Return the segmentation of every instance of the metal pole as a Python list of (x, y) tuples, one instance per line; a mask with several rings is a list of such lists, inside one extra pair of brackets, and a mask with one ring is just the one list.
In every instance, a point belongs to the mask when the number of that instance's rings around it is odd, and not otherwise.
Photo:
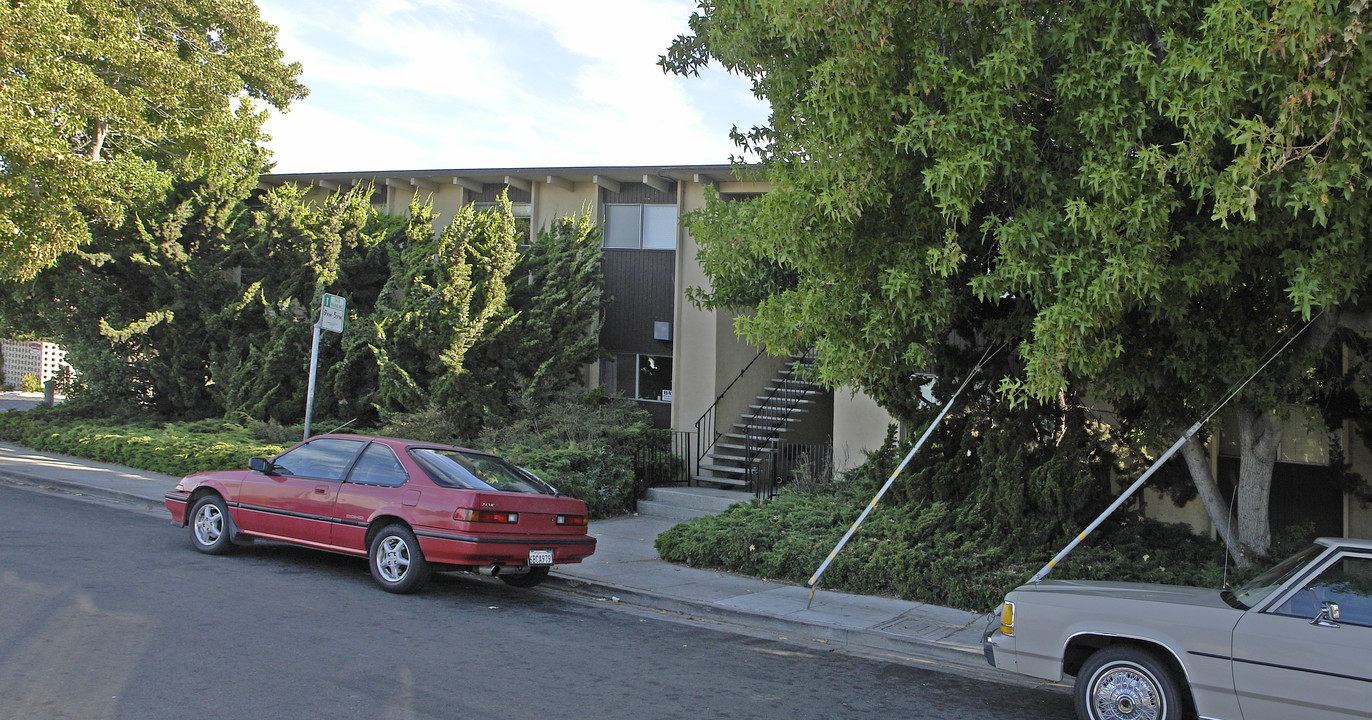
[(1201, 419), (1180, 437), (1128, 488), (1103, 512), (1062, 550), (1030, 579), (1029, 584), (1037, 583), (1045, 576), (1083, 540), (1143, 485), (1145, 481), (1191, 437), (1198, 431), (1205, 421)]
[(894, 482), (949, 411), (955, 401), (992, 354), (989, 348), (981, 359), (919, 439), (854, 523), (812, 576), (807, 583), (812, 588), (806, 605), (808, 609), (813, 600), (819, 581), (826, 570)]
[(1030, 585), (1037, 583), (1045, 576), (1088, 535), (1093, 531), (1126, 500), (1168, 459), (1212, 417), (1217, 413), (1272, 362), (1310, 326), (1323, 315), (1323, 310), (1304, 325), (1279, 347), (1254, 371), (1240, 383), (1235, 384), (1227, 395), (1214, 405), (1209, 412), (1192, 426), (1119, 497), (1083, 531), (1029, 580)]
[(308, 440), (311, 433), (312, 409), (314, 397), (321, 332), (321, 325), (317, 321), (313, 328), (313, 337), (310, 363), (304, 425), (303, 440)]

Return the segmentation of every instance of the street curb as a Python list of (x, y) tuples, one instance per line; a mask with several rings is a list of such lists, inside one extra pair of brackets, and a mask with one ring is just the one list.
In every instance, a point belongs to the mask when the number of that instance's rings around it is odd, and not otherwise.
[(996, 673), (988, 664), (979, 648), (908, 637), (873, 629), (836, 627), (794, 618), (783, 618), (719, 605), (706, 601), (685, 600), (628, 587), (559, 574), (555, 570), (544, 584), (557, 586), (570, 592), (610, 599), (649, 609), (667, 611), (789, 636), (793, 640), (807, 640), (832, 647), (900, 655), (915, 659), (956, 665), (966, 670)]
[(134, 510), (154, 514), (165, 509), (162, 504), (133, 494), (93, 487), (81, 483), (0, 469), (0, 483), (26, 488), (88, 498), (100, 502), (117, 504), (121, 506), (131, 506)]

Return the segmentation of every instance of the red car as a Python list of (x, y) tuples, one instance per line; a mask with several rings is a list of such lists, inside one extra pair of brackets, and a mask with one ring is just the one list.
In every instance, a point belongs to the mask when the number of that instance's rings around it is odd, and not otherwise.
[(400, 439), (346, 435), (322, 435), (303, 442), (270, 459), (251, 458), (250, 469), (199, 473), (185, 477), (164, 497), (174, 525), (191, 527), (192, 545), (201, 552), (218, 555), (258, 537), (367, 558), (373, 578), (385, 590), (402, 594), (420, 589), (434, 570), (480, 571), (518, 587), (532, 587), (544, 579), (554, 563), (577, 563), (595, 552), (596, 539), (588, 535), (586, 509), (583, 501), (563, 496), (534, 475), (495, 456), (466, 449)]

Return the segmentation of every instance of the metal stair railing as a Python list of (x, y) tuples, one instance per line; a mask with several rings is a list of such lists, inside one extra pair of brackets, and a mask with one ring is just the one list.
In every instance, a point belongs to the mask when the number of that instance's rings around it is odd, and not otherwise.
[[(806, 397), (803, 389), (796, 397), (782, 398), (788, 403), (782, 406), (783, 412), (780, 417), (766, 416), (769, 421), (776, 419), (771, 425), (771, 430), (767, 435), (755, 434), (751, 428), (746, 428), (745, 459), (741, 466), (748, 469), (750, 489), (756, 494), (762, 490), (757, 480), (764, 460), (771, 460), (780, 441), (780, 429), (784, 427), (790, 416)], [(796, 373), (796, 367), (801, 360), (812, 359), (813, 346), (792, 361), (789, 371), (776, 385), (760, 405), (763, 410), (772, 406), (772, 401)], [(767, 458), (762, 457), (763, 452), (769, 453)], [(755, 412), (752, 416), (755, 421), (758, 417)], [(760, 442), (754, 443), (755, 437)]]
[[(735, 385), (748, 371), (766, 351), (763, 347), (717, 397), (715, 401), (695, 423), (696, 435), (696, 456), (695, 461), (696, 467), (703, 460), (718, 441), (722, 434), (718, 431), (715, 416), (718, 405)], [(711, 435), (707, 443), (704, 438), (707, 426)]]

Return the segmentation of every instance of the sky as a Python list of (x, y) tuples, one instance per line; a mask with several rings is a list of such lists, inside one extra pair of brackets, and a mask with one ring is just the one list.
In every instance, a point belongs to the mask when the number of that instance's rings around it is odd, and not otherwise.
[(310, 94), (265, 124), (278, 173), (416, 169), (726, 164), (739, 151), (729, 138), (730, 127), (750, 128), (767, 122), (768, 107), (752, 95), (750, 82), (713, 66), (696, 77), (667, 76), (655, 63), (676, 36), (688, 32), (687, 22), (696, 5), (688, 0), (256, 0), (262, 18), (278, 27), (278, 42), (287, 62), (300, 62)]

